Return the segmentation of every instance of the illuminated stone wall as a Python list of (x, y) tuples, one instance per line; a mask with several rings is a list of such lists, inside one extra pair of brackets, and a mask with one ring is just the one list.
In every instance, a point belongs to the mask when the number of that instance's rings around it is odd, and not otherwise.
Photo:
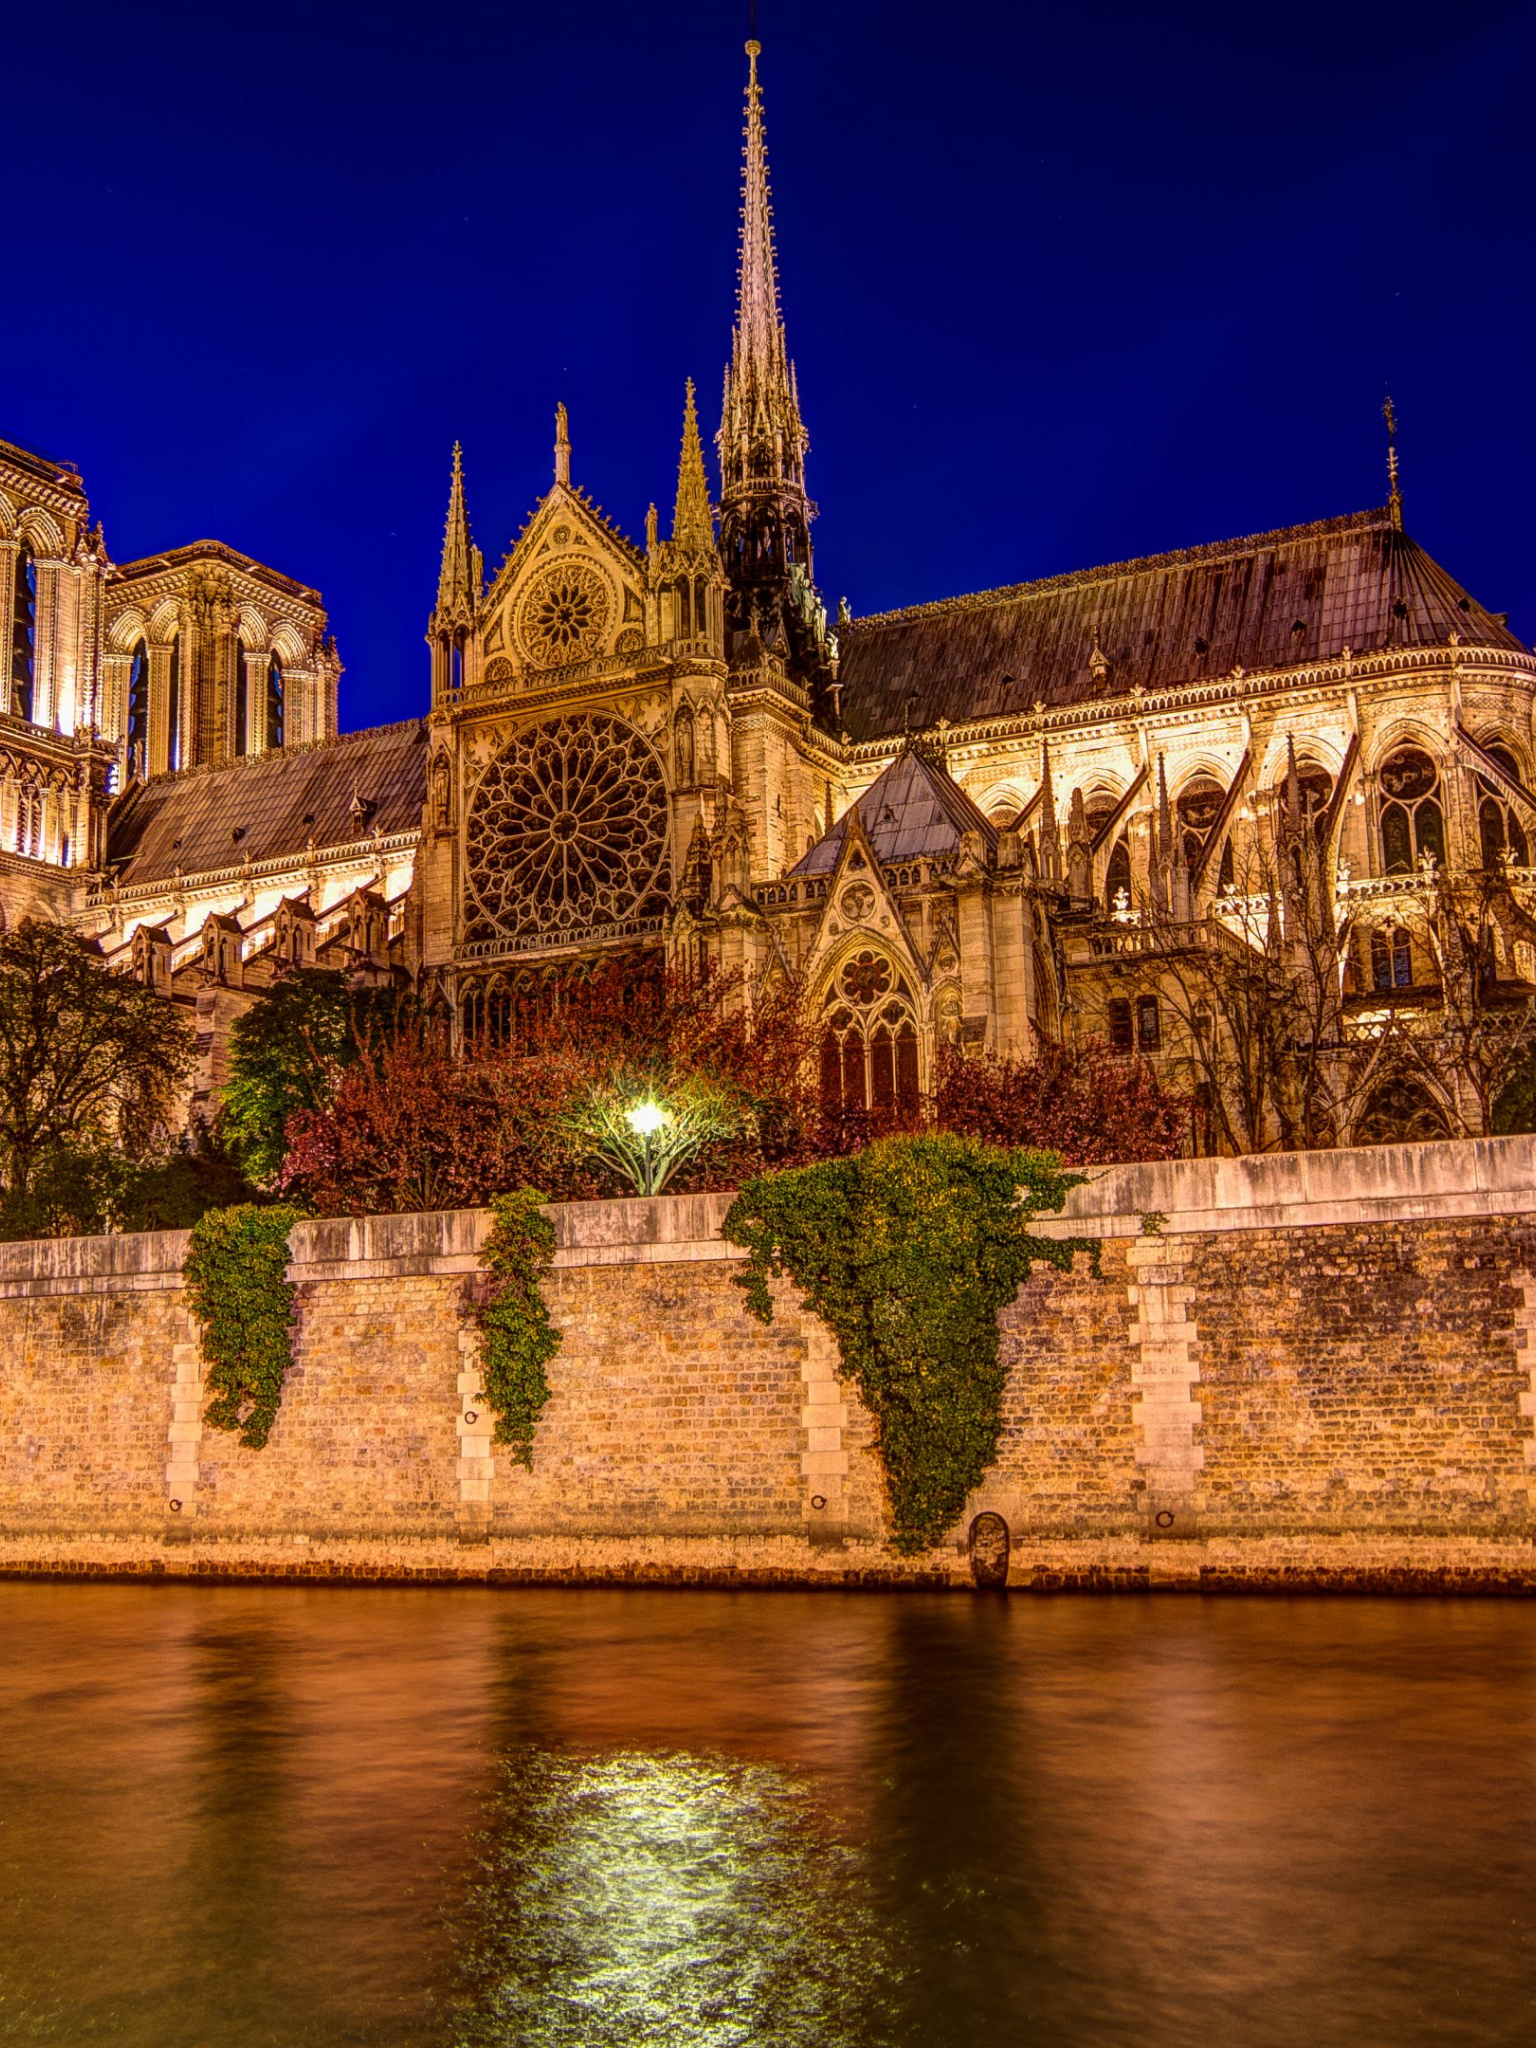
[(1526, 1331), (1536, 1320), (1536, 1140), (1514, 1139), (1260, 1160), (1178, 1162), (1099, 1174), (1050, 1228), (1099, 1240), (1100, 1262), (1035, 1276), (1002, 1319), (1008, 1383), (1001, 1453), (946, 1547), (919, 1560), (899, 1560), (884, 1543), (880, 1473), (869, 1414), (838, 1377), (835, 1344), (784, 1290), (770, 1328), (748, 1316), (718, 1229), (722, 1196), (588, 1204), (556, 1211), (560, 1248), (549, 1299), (563, 1336), (530, 1473), (494, 1453), (465, 1303), (485, 1219), (476, 1212), (305, 1224), (294, 1238), (300, 1315), (295, 1359), (269, 1446), (258, 1454), (203, 1426), (197, 1336), (180, 1294), (181, 1233), (0, 1247), (0, 1570), (235, 1575), (970, 1583), (967, 1528), (986, 1509), (1009, 1523), (1014, 1585), (1536, 1584), (1530, 1541), (1534, 1395)]

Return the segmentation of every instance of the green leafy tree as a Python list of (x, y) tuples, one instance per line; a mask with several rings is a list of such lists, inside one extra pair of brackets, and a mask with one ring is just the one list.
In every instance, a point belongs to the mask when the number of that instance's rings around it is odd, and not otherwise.
[(29, 917), (0, 938), (0, 1229), (12, 1237), (107, 1229), (117, 1222), (137, 1168), (163, 1151), (194, 1056), (193, 1032), (173, 1005), (129, 976), (109, 971), (94, 948), (65, 927)]
[(741, 1284), (753, 1311), (766, 1322), (773, 1316), (769, 1279), (787, 1272), (837, 1338), (843, 1364), (873, 1415), (888, 1485), (895, 1548), (911, 1555), (938, 1544), (997, 1455), (1004, 1381), (997, 1318), (1038, 1261), (1066, 1270), (1084, 1241), (1036, 1238), (1027, 1227), (1034, 1212), (1061, 1209), (1068, 1191), (1086, 1176), (1064, 1171), (1056, 1154), (999, 1148), (967, 1136), (916, 1134), (881, 1138), (858, 1155), (761, 1177), (744, 1187), (725, 1217), (721, 1233), (750, 1254)]
[(411, 1001), (390, 987), (349, 988), (347, 976), (335, 970), (307, 968), (284, 973), (230, 1029), (229, 1079), (222, 1093), (221, 1133), (234, 1162), (260, 1187), (274, 1184), (284, 1163), (289, 1118), (299, 1111), (323, 1111), (331, 1101), (341, 1076), (373, 1038), (392, 1027)]

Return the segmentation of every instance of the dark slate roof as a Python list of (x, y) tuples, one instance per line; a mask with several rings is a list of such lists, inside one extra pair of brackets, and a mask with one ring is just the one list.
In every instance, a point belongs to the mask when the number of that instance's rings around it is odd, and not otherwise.
[[(947, 773), (920, 750), (909, 747), (881, 774), (855, 805), (871, 849), (882, 866), (905, 860), (943, 857), (956, 852), (962, 832), (978, 829), (992, 848), (998, 839), (997, 828)], [(830, 873), (840, 857), (847, 828), (846, 812), (790, 872), (798, 876)]]
[[(386, 835), (419, 829), (426, 788), (427, 728), (414, 720), (363, 730), (317, 746), (244, 758), (222, 766), (192, 768), (134, 785), (115, 802), (108, 821), (108, 856), (123, 886), (151, 882), (239, 865), (302, 856), (311, 838), (321, 850), (369, 837), (376, 829)], [(362, 818), (353, 816), (354, 797), (370, 808)]]
[[(875, 739), (946, 720), (956, 723), (1124, 694), (1135, 687), (1156, 692), (1225, 675), (1234, 669), (1265, 670), (1393, 648), (1445, 644), (1453, 629), (1467, 642), (1522, 652), (1522, 643), (1378, 510), (857, 619), (840, 630), (843, 723), (855, 740)], [(1101, 679), (1091, 667), (1095, 638), (1110, 667)]]

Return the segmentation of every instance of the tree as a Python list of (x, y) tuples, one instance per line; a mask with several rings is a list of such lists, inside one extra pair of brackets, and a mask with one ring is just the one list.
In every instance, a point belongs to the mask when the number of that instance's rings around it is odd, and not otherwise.
[(1506, 872), (1495, 868), (1456, 877), (1436, 868), (1402, 920), (1436, 967), (1440, 996), (1439, 1016), (1400, 1033), (1400, 1063), (1443, 1099), (1449, 1093), (1456, 1118), (1467, 1135), (1488, 1135), (1502, 1124), (1502, 1099), (1536, 1049), (1536, 1000), (1529, 983), (1514, 973), (1515, 948), (1536, 946), (1536, 921), (1517, 899)]
[(28, 917), (0, 939), (0, 1227), (13, 1237), (102, 1228), (116, 1219), (134, 1169), (163, 1147), (194, 1057), (193, 1033), (172, 1004), (126, 975), (109, 971), (94, 948), (64, 927)]
[(1051, 1151), (1070, 1166), (1152, 1160), (1176, 1156), (1190, 1128), (1191, 1097), (1165, 1085), (1147, 1060), (1114, 1054), (1101, 1039), (1091, 1038), (1072, 1046), (1048, 1044), (1031, 1060), (992, 1055), (970, 1058), (949, 1047), (940, 1057), (934, 1095), (934, 1119), (941, 1130), (974, 1137), (1004, 1148)]
[(414, 1011), (414, 1001), (389, 987), (350, 987), (346, 975), (334, 970), (303, 968), (285, 972), (230, 1029), (229, 1079), (222, 1092), (221, 1134), (235, 1163), (260, 1187), (274, 1184), (285, 1162), (287, 1121), (296, 1111), (318, 1109), (331, 1099), (342, 1072), (356, 1060), (369, 1038), (388, 1031), (403, 1011)]

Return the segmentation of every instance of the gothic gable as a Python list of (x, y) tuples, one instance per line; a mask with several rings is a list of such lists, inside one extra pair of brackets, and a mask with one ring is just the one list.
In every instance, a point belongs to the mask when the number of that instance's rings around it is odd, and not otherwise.
[(482, 638), (483, 673), (486, 683), (508, 682), (611, 655), (637, 652), (643, 644), (643, 562), (638, 553), (575, 487), (558, 482), (539, 506), (503, 564), (484, 604)]

